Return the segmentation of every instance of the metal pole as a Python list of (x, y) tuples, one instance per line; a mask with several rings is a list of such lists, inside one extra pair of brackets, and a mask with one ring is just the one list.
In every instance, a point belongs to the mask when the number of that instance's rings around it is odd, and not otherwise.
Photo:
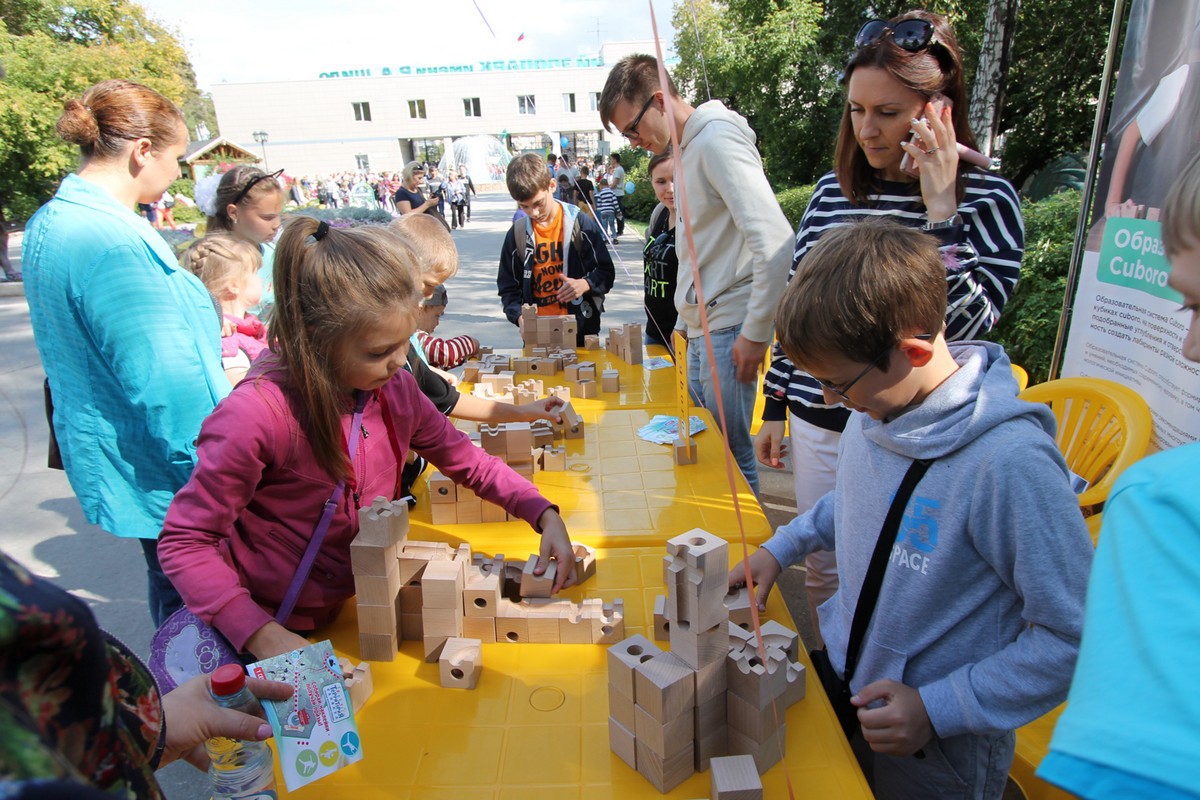
[(1066, 286), (1048, 378), (1052, 380), (1058, 377), (1065, 346), (1066, 335), (1078, 282), (1090, 211), (1094, 196), (1100, 150), (1104, 134), (1104, 124), (1113, 74), (1115, 70), (1116, 49), (1126, 0), (1115, 0), (1108, 47), (1106, 52), (1091, 144), (1088, 157), (1088, 165), (1069, 267), (1066, 279)]

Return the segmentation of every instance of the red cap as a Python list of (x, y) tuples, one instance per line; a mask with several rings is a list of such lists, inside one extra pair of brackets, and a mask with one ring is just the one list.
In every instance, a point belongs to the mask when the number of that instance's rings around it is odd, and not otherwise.
[(243, 667), (237, 664), (227, 664), (217, 668), (212, 674), (211, 685), (213, 694), (217, 696), (229, 696), (238, 693), (246, 684), (246, 675)]

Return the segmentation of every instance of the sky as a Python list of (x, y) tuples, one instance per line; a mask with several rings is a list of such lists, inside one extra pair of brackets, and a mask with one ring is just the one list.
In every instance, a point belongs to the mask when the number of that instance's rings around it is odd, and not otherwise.
[[(403, 65), (444, 65), (501, 59), (558, 58), (598, 54), (600, 41), (651, 40), (650, 0), (347, 0), (333, 5), (325, 0), (261, 0), (233, 5), (217, 14), (209, 3), (189, 3), (176, 0), (137, 0), (152, 16), (177, 34), (189, 55), (202, 91), (218, 83), (315, 78), (323, 71), (392, 67)], [(675, 35), (670, 22), (673, 0), (652, 0), (665, 50)]]

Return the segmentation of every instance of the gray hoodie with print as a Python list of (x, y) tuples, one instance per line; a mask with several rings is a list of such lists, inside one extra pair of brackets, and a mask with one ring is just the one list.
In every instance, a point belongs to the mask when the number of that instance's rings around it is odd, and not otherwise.
[(936, 459), (913, 493), (905, 512), (851, 685), (853, 692), (877, 680), (892, 679), (918, 689), (938, 737), (1013, 731), (1064, 701), (1078, 650), (1093, 545), (1068, 482), (1068, 471), (1053, 439), (1055, 420), (1047, 407), (1019, 401), (1007, 356), (997, 344), (967, 341), (949, 347), (960, 368), (919, 405), (885, 422), (853, 413), (842, 439), (835, 488), (809, 512), (780, 528), (764, 546), (786, 567), (816, 549), (837, 549), (840, 590), (819, 608), (820, 625), (834, 668), (843, 671), (850, 626), (869, 560), (894, 493), (913, 459)]

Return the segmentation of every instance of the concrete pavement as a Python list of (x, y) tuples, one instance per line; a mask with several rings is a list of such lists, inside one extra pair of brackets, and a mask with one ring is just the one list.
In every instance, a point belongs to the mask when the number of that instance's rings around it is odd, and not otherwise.
[[(153, 631), (147, 610), (145, 565), (137, 541), (121, 540), (85, 522), (65, 474), (46, 467), (47, 431), (42, 398), (43, 371), (31, 331), (28, 308), (20, 284), (0, 284), (0, 519), (4, 519), (1, 547), (19, 562), (88, 601), (102, 626), (137, 652), (147, 654)], [(453, 233), (460, 253), (460, 273), (447, 284), (450, 302), (437, 333), (447, 336), (468, 333), (497, 348), (516, 348), (521, 344), (517, 329), (502, 316), (495, 286), (498, 255), (515, 206), (507, 195), (485, 194), (473, 200), (473, 222)], [(641, 240), (628, 229), (614, 252), (616, 283), (606, 300), (604, 326), (643, 321)], [(791, 472), (762, 470), (763, 504), (775, 525), (788, 519), (794, 506)], [(170, 799), (204, 798), (208, 779), (181, 763), (159, 773)], [(780, 586), (803, 633), (807, 630), (802, 574), (787, 570)], [(10, 236), (10, 256), (20, 270), (20, 234)]]

